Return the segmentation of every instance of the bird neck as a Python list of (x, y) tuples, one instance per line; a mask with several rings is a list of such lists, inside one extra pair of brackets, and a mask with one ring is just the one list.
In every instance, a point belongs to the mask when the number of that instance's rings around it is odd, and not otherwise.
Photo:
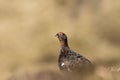
[(63, 39), (59, 38), (59, 40), (61, 48), (68, 47), (69, 48), (67, 39)]

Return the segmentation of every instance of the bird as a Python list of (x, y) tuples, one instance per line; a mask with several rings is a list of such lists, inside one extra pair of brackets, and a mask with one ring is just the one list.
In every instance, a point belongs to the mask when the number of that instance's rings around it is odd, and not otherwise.
[(54, 36), (58, 38), (60, 45), (60, 51), (58, 59), (58, 64), (60, 71), (65, 72), (82, 72), (82, 73), (89, 70), (93, 70), (91, 69), (92, 65), (92, 62), (86, 58), (84, 57), (80, 54), (79, 54), (76, 52), (70, 49), (69, 45), (68, 44), (68, 39), (66, 34), (62, 32), (59, 32)]

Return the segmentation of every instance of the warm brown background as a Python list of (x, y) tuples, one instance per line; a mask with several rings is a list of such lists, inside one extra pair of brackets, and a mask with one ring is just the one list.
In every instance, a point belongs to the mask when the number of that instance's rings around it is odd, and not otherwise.
[[(23, 73), (29, 71), (31, 72), (36, 70), (37, 69), (41, 70), (48, 69), (59, 71), (57, 64), (57, 60), (59, 52), (59, 44), (57, 38), (54, 37), (55, 34), (60, 31), (64, 32), (68, 35), (69, 39), (69, 43), (72, 49), (80, 53), (88, 58), (92, 61), (96, 63), (99, 62), (106, 65), (119, 65), (120, 57), (120, 1), (118, 0), (0, 0), (0, 80), (7, 80), (6, 78), (17, 72), (21, 72)], [(110, 78), (109, 80), (111, 79), (112, 80), (114, 78)]]

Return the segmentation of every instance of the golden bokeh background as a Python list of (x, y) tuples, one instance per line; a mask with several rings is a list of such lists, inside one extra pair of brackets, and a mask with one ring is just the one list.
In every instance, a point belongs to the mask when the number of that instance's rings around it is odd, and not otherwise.
[[(40, 70), (52, 70), (59, 71), (57, 64), (57, 60), (59, 53), (59, 45), (58, 40), (53, 36), (58, 32), (65, 32), (68, 36), (71, 49), (85, 56), (93, 62), (113, 66), (119, 65), (120, 57), (120, 1), (118, 0), (0, 0), (0, 80), (5, 80), (13, 74), (20, 72), (24, 74), (24, 72), (28, 72), (32, 73), (32, 71)], [(114, 80), (116, 80), (120, 79), (120, 78), (118, 78)], [(113, 80), (113, 78), (108, 79)]]

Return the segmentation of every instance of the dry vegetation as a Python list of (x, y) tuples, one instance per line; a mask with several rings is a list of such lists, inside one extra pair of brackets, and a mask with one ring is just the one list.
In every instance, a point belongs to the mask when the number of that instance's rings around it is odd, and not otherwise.
[[(97, 65), (96, 72), (92, 75), (88, 76), (85, 80), (120, 80), (120, 70), (119, 66), (120, 60), (120, 8), (120, 0), (0, 0), (0, 80), (8, 80), (8, 78), (11, 80), (68, 80), (68, 78), (64, 77), (59, 72), (57, 64), (57, 59), (59, 51), (58, 40), (54, 36), (57, 32), (61, 31), (67, 33), (69, 39), (69, 43), (72, 49), (80, 53), (85, 56)], [(75, 79), (74, 77), (69, 79)]]

